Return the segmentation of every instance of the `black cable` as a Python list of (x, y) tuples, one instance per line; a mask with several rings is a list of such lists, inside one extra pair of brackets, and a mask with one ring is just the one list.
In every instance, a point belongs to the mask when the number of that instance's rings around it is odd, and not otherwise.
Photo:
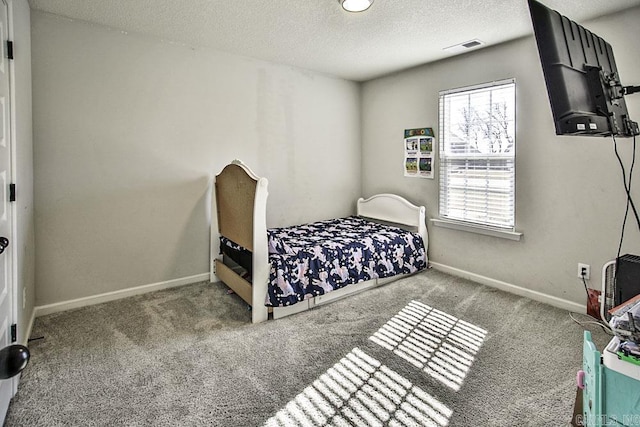
[[(629, 173), (629, 182), (627, 186), (626, 174), (624, 166), (617, 149), (617, 142), (614, 134), (612, 137), (614, 144), (614, 152), (622, 170), (623, 182), (627, 196), (627, 200), (624, 218), (622, 223), (620, 239), (615, 264), (615, 271), (613, 279), (613, 285), (612, 294), (615, 302), (616, 299), (617, 287), (617, 282), (619, 267), (620, 256), (622, 248), (629, 209), (630, 205), (632, 208), (640, 230), (640, 222), (631, 194), (631, 190), (632, 176), (635, 163), (636, 153), (636, 136), (633, 134), (633, 155)], [(606, 295), (602, 295), (602, 298), (606, 298)]]
[[(589, 292), (588, 290), (588, 286), (585, 279), (584, 275), (582, 275), (582, 279), (587, 298), (587, 309), (591, 308), (592, 312), (594, 309), (596, 312), (600, 312), (599, 307), (594, 307), (590, 298)], [(599, 320), (601, 319), (597, 318), (595, 318)]]
[[(630, 167), (629, 178), (629, 182), (628, 187), (626, 181), (626, 173), (623, 165), (617, 150), (617, 142), (614, 135), (612, 135), (613, 140), (614, 144), (614, 150), (622, 169), (623, 181), (627, 195), (627, 200), (625, 212), (621, 229), (620, 239), (616, 258), (616, 262), (620, 256), (624, 238), (625, 229), (629, 211), (629, 207), (632, 201), (630, 192), (631, 188), (632, 176), (634, 168), (636, 156), (636, 139), (634, 134), (633, 141), (633, 151), (632, 162)], [(617, 270), (617, 264), (616, 266), (616, 272)]]
[[(620, 165), (622, 172), (623, 183), (627, 197), (627, 202), (631, 207), (634, 213), (639, 231), (640, 229), (640, 217), (638, 213), (632, 198), (631, 193), (631, 181), (627, 185), (626, 171), (624, 165), (620, 156), (617, 149), (617, 142), (613, 134), (612, 137), (614, 144), (614, 151), (617, 159)], [(630, 179), (633, 171), (633, 167), (635, 163), (635, 156), (636, 140), (634, 134), (633, 144), (633, 148), (634, 146), (632, 165), (630, 171)]]

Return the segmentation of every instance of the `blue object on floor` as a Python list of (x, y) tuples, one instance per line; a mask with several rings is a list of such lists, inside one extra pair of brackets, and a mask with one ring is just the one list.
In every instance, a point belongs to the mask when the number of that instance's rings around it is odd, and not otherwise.
[(598, 350), (592, 341), (590, 332), (585, 330), (583, 349), (583, 416), (582, 425), (590, 427), (613, 426), (635, 426), (640, 425), (640, 366), (619, 359), (616, 352), (619, 342), (617, 337), (613, 338), (602, 353)]

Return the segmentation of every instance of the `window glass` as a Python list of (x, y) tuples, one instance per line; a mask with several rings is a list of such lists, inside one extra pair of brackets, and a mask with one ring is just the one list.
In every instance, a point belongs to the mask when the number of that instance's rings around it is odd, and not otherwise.
[(514, 230), (515, 223), (515, 80), (504, 81), (440, 92), (439, 177), (440, 181), (439, 204), (439, 215), (443, 218)]

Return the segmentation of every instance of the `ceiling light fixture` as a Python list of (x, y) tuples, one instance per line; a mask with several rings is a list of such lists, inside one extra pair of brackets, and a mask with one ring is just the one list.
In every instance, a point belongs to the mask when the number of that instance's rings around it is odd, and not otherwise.
[(361, 12), (366, 10), (372, 5), (374, 0), (338, 0), (339, 2), (346, 11), (353, 12)]

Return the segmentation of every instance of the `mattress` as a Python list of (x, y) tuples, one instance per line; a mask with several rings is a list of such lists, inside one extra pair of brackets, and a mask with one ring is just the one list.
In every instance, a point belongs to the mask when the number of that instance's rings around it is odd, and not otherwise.
[(290, 227), (268, 229), (270, 272), (270, 280), (265, 305), (277, 307), (287, 306), (302, 300), (324, 294), (351, 284), (373, 279), (417, 272), (425, 268), (427, 264), (426, 253), (421, 236), (417, 233), (367, 220), (360, 217), (353, 216)]

